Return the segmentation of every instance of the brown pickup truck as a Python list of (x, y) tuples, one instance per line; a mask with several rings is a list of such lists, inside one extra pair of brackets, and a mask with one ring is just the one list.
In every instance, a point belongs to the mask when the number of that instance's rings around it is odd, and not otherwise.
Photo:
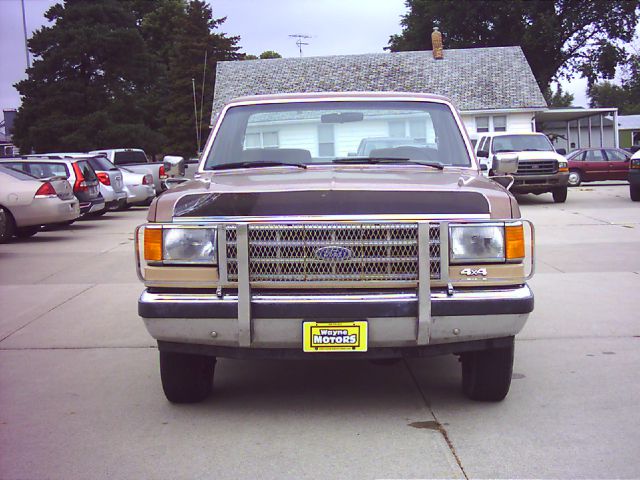
[[(218, 114), (195, 178), (162, 194), (149, 208), (148, 223), (137, 228), (136, 253), (139, 276), (146, 288), (139, 299), (139, 313), (151, 335), (159, 342), (161, 380), (168, 400), (178, 403), (201, 401), (211, 393), (216, 358), (353, 359), (389, 360), (412, 356), (455, 354), (461, 357), (463, 392), (473, 400), (497, 401), (506, 397), (511, 381), (515, 335), (521, 330), (533, 308), (533, 294), (526, 282), (533, 272), (533, 225), (521, 218), (517, 201), (500, 183), (482, 176), (458, 112), (445, 97), (405, 93), (325, 93), (250, 97), (234, 100)], [(374, 149), (366, 155), (353, 155), (363, 138), (388, 137), (391, 125), (396, 133), (401, 123), (412, 136), (388, 148)], [(493, 159), (492, 171), (506, 175), (517, 170), (517, 156), (502, 153)]]

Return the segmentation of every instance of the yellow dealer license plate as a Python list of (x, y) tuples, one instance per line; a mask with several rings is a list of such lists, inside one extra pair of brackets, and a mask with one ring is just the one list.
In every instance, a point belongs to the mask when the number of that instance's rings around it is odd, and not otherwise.
[(367, 329), (368, 325), (366, 321), (334, 322), (333, 323), (307, 321), (303, 323), (303, 352), (349, 351), (367, 351)]

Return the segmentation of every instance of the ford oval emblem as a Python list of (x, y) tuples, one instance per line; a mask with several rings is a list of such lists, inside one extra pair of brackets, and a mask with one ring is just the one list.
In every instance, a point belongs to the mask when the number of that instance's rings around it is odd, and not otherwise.
[(322, 247), (315, 250), (315, 254), (316, 258), (327, 261), (342, 261), (350, 259), (353, 255), (353, 251), (345, 247), (337, 246), (329, 246), (325, 247)]

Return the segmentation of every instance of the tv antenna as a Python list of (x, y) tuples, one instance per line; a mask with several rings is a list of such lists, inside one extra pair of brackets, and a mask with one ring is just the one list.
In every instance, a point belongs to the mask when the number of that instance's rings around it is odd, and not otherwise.
[(299, 49), (300, 57), (302, 57), (302, 46), (305, 45), (309, 45), (309, 43), (303, 41), (304, 39), (308, 39), (312, 38), (311, 36), (303, 34), (290, 34), (289, 37), (296, 38), (296, 42), (295, 42)]

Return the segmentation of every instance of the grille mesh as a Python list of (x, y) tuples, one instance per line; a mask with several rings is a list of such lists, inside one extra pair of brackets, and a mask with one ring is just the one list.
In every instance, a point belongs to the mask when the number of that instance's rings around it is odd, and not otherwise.
[[(332, 282), (349, 281), (414, 282), (418, 280), (418, 224), (382, 224), (277, 224), (249, 226), (249, 273), (251, 282), (272, 282), (276, 283), (299, 282)], [(228, 225), (226, 232), (227, 277), (229, 281), (238, 281), (236, 228)], [(432, 279), (440, 279), (440, 230), (438, 224), (430, 224), (429, 235), (430, 271)]]
[(558, 168), (558, 162), (555, 160), (540, 160), (536, 161), (523, 161), (519, 162), (518, 167), (516, 174), (519, 175), (531, 175), (552, 174), (557, 172)]

